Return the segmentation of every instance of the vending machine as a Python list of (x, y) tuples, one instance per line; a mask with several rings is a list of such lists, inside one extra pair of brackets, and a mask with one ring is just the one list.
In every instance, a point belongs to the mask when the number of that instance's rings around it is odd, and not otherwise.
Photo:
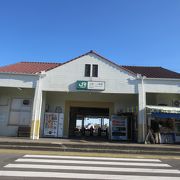
[(111, 117), (110, 124), (111, 132), (110, 130), (111, 134), (111, 139), (114, 140), (126, 140), (128, 139), (127, 130), (127, 124), (128, 118), (125, 116), (112, 115)]
[(49, 113), (45, 113), (44, 120), (44, 136), (47, 137), (62, 137), (63, 135), (63, 127), (64, 117), (63, 113), (55, 113), (47, 112)]

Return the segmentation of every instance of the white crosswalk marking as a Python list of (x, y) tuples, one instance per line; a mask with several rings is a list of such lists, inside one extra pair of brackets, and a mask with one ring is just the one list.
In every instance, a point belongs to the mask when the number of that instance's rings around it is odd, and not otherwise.
[(160, 169), (155, 169), (137, 168), (121, 168), (103, 167), (85, 166), (73, 166), (55, 165), (51, 165), (31, 164), (8, 164), (8, 165), (4, 167), (15, 168), (23, 168), (40, 169), (52, 169), (67, 170), (69, 169), (74, 170), (78, 170), (95, 171), (99, 171), (122, 172), (140, 172), (157, 173), (180, 174), (180, 171), (178, 170)]
[(142, 163), (136, 162), (138, 163), (134, 162), (119, 162), (107, 161), (109, 162), (105, 161), (86, 161), (80, 160), (82, 161), (72, 160), (61, 160), (57, 159), (59, 160), (49, 159), (38, 159), (28, 158), (30, 159), (23, 158), (19, 158), (21, 159), (17, 159), (16, 162), (28, 162), (45, 163), (55, 163), (72, 164), (85, 164), (90, 165), (88, 164), (95, 165), (115, 165), (132, 166), (143, 166), (160, 167), (170, 167), (170, 165), (161, 163)]
[(106, 160), (111, 161), (109, 160), (118, 161), (129, 161), (144, 162), (161, 162), (161, 160), (157, 159), (139, 159), (135, 158), (137, 159), (131, 158), (112, 158), (96, 157), (86, 157), (70, 156), (55, 156), (51, 155), (53, 156), (43, 155), (24, 155), (24, 157), (31, 158), (48, 158), (55, 159), (53, 158), (58, 159), (80, 159), (95, 160)]
[(107, 180), (127, 180), (131, 179), (136, 180), (170, 180), (180, 180), (180, 170), (173, 169), (170, 165), (162, 163), (159, 159), (147, 159), (121, 158), (89, 157), (67, 156), (60, 156), (38, 155), (24, 155), (23, 158), (18, 159), (13, 163), (6, 165), (3, 170), (0, 171), (0, 180), (1, 176), (14, 177), (27, 177), (31, 178), (35, 177), (42, 178), (51, 178), (67, 179), (65, 178), (74, 179), (91, 179), (98, 180), (102, 179)]
[(92, 179), (117, 180), (131, 180), (129, 179), (138, 180), (145, 180), (143, 179), (150, 180), (170, 180), (168, 179), (175, 180), (179, 180), (179, 177), (175, 177), (157, 176), (141, 176), (133, 175), (135, 176), (129, 175), (116, 175), (98, 174), (91, 174), (73, 173), (65, 173), (47, 172), (33, 172), (31, 171), (27, 172), (23, 171), (25, 172), (19, 171), (0, 171), (0, 175), (3, 176), (7, 176), (30, 177), (41, 177), (46, 178), (44, 177), (53, 178), (65, 178), (82, 179)]

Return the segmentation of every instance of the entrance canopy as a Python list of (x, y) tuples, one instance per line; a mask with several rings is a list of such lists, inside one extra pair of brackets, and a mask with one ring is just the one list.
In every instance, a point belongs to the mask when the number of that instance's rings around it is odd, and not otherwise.
[(167, 113), (180, 114), (180, 107), (176, 107), (164, 106), (152, 106), (148, 105), (147, 107), (146, 105), (147, 110), (151, 112), (152, 113)]
[(180, 119), (180, 108), (176, 107), (162, 106), (146, 106), (147, 110), (150, 112), (152, 117), (159, 118), (166, 118), (164, 119), (169, 118)]

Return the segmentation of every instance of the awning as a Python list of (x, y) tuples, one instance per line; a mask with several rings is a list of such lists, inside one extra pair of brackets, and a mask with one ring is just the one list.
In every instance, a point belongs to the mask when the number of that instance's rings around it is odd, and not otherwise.
[(180, 114), (176, 113), (165, 113), (157, 112), (153, 112), (152, 111), (151, 116), (157, 118), (169, 119), (173, 119), (180, 120)]
[(169, 113), (180, 114), (180, 107), (176, 107), (164, 106), (155, 106), (147, 105), (146, 107), (148, 111), (152, 113), (152, 112), (159, 113), (157, 112), (164, 113)]

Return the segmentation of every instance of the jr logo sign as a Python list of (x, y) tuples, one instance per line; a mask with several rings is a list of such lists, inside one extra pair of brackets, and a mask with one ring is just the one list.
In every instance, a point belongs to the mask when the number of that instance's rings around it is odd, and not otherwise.
[(76, 85), (77, 90), (87, 90), (88, 85), (88, 81), (77, 81), (77, 87)]
[(101, 81), (77, 81), (76, 88), (78, 90), (94, 90), (101, 91), (105, 90), (105, 82)]

